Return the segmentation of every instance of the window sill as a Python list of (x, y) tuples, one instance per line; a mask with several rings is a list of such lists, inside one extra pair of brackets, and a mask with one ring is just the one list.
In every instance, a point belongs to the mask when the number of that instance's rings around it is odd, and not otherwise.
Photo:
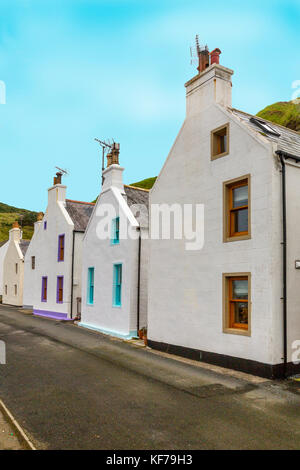
[(110, 245), (112, 246), (117, 245), (121, 244), (120, 243), (119, 241), (113, 242), (115, 241), (111, 241)]
[(229, 153), (229, 151), (225, 151), (227, 152), (224, 152), (220, 154), (215, 155), (211, 155), (211, 161), (213, 161), (228, 155)]
[(121, 305), (117, 305), (113, 304), (112, 307), (115, 308), (121, 308), (122, 306)]
[(224, 238), (223, 242), (226, 243), (245, 240), (250, 240), (251, 238), (251, 234), (247, 234), (249, 235), (243, 235), (239, 236), (229, 237)]
[(251, 331), (249, 329), (247, 330), (231, 328), (224, 328), (223, 331), (224, 334), (230, 334), (244, 336), (251, 337)]

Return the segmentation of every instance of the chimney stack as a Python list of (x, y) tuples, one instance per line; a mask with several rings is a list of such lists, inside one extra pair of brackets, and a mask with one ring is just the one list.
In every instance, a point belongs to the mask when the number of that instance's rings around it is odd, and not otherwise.
[(19, 242), (20, 241), (22, 237), (22, 233), (19, 225), (17, 221), (15, 221), (12, 226), (12, 228), (9, 232), (9, 239), (15, 241)]
[(104, 178), (102, 186), (102, 191), (106, 191), (108, 189), (112, 187), (116, 187), (124, 194), (124, 187), (122, 178), (122, 174), (124, 170), (119, 164), (120, 143), (113, 143), (111, 150), (109, 154), (107, 154), (107, 168), (103, 171), (102, 175)]
[(199, 50), (198, 56), (199, 58), (199, 64), (197, 68), (200, 74), (201, 73), (207, 68), (209, 67), (209, 51), (207, 45), (204, 50)]

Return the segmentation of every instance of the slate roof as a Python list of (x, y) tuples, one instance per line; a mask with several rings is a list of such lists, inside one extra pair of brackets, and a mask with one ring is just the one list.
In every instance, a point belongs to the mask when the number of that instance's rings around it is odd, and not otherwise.
[[(254, 131), (264, 135), (269, 141), (278, 144), (278, 149), (295, 156), (300, 156), (300, 134), (297, 132), (267, 120), (244, 112), (233, 108), (227, 108), (229, 112), (230, 112), (241, 120), (241, 122)], [(254, 123), (249, 120), (253, 118), (266, 123), (277, 133), (281, 135), (278, 136), (269, 134), (259, 127)]]
[(29, 245), (30, 244), (30, 240), (20, 240), (19, 245), (20, 248), (23, 255), (24, 257), (26, 253)]
[(124, 185), (125, 192), (127, 201), (129, 208), (133, 205), (138, 204), (145, 207), (140, 207), (138, 213), (132, 209), (134, 215), (139, 223), (141, 227), (148, 227), (149, 223), (148, 211), (149, 209), (149, 191), (144, 189), (139, 188), (127, 185)]
[(8, 242), (8, 240), (4, 240), (6, 241), (0, 242), (0, 248)]
[(74, 224), (74, 231), (84, 232), (86, 228), (95, 205), (94, 203), (89, 203), (85, 202), (66, 199), (66, 209)]

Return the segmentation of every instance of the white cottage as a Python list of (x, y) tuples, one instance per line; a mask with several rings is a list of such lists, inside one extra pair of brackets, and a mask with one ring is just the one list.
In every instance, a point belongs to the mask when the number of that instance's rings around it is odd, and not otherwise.
[(0, 302), (2, 302), (3, 288), (3, 275), (4, 259), (8, 248), (9, 242), (7, 241), (2, 241), (4, 242), (0, 242)]
[[(150, 194), (150, 208), (153, 204), (184, 205), (204, 205), (204, 243), (193, 247), (186, 238), (166, 240), (150, 240), (148, 324), (148, 344), (153, 348), (267, 377), (280, 377), (299, 370), (300, 306), (300, 135), (296, 132), (232, 108), (231, 96), (233, 71), (219, 64), (220, 49), (216, 49), (210, 55), (207, 49), (201, 52), (199, 59), (199, 73), (186, 84), (186, 118), (164, 165)], [(200, 242), (203, 227), (198, 224), (197, 228)], [(150, 228), (153, 224), (151, 209)]]
[(28, 248), (30, 241), (22, 239), (22, 232), (17, 221), (15, 222), (12, 229), (9, 232), (9, 238), (3, 262), (2, 295), (2, 303), (17, 306), (22, 306), (23, 304), (24, 265), (24, 257)]
[(34, 233), (26, 254), (25, 263), (24, 308), (32, 308), (34, 315), (44, 316), (56, 319), (72, 319), (80, 315), (81, 295), (82, 245), (83, 235), (93, 208), (94, 204), (66, 199), (66, 186), (61, 184), (61, 172), (54, 179), (54, 184), (48, 191), (48, 205), (44, 217), (36, 222)]
[(119, 145), (115, 143), (112, 153), (107, 156), (108, 162), (107, 167), (103, 173), (104, 180), (102, 188), (85, 234), (83, 243), (82, 284), (82, 313), (80, 326), (100, 331), (104, 333), (123, 338), (130, 338), (136, 336), (139, 329), (146, 327), (147, 319), (147, 280), (148, 258), (148, 191), (133, 187), (124, 185), (122, 179), (123, 168), (119, 165)]

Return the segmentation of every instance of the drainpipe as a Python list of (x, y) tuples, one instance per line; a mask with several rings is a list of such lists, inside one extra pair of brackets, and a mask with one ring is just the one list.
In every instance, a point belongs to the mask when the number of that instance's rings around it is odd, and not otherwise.
[(286, 169), (284, 156), (280, 153), (279, 155), (281, 163), (282, 183), (282, 229), (283, 239), (282, 243), (283, 253), (283, 354), (284, 364), (283, 371), (284, 379), (287, 375), (287, 238), (286, 215)]
[(285, 379), (287, 376), (287, 221), (286, 198), (286, 163), (285, 159), (288, 158), (292, 159), (299, 164), (300, 160), (300, 157), (295, 156), (293, 155), (279, 150), (279, 151), (274, 152), (279, 156), (281, 164), (282, 182), (282, 229), (283, 239), (282, 243), (283, 251), (283, 298), (282, 296), (283, 304), (283, 346), (284, 360), (283, 367), (284, 365), (283, 373)]
[(75, 230), (73, 230), (72, 249), (72, 257), (71, 276), (71, 305), (70, 314), (71, 320), (73, 317), (73, 291), (74, 273), (74, 258), (75, 240)]
[(141, 268), (141, 228), (139, 227), (136, 229), (139, 231), (138, 248), (138, 276), (137, 295), (137, 334), (140, 328), (140, 288)]

